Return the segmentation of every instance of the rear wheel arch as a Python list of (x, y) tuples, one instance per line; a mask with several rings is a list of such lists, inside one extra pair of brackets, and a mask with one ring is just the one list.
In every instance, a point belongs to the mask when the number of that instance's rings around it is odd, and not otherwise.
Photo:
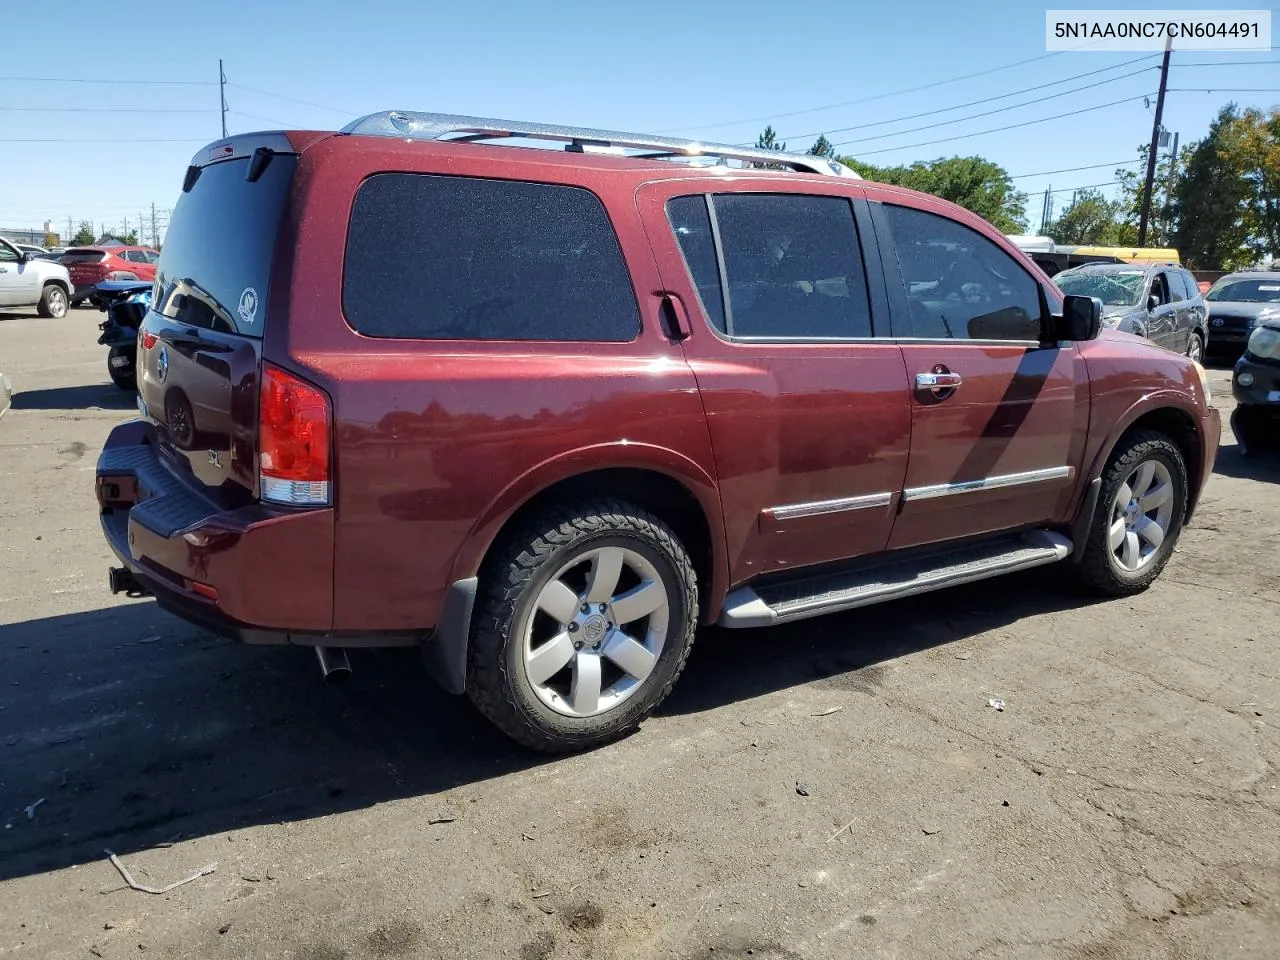
[[(477, 523), (455, 561), (451, 582), (478, 575), (495, 545), (537, 513), (555, 505), (602, 497), (629, 502), (653, 514), (669, 525), (689, 553), (698, 579), (700, 614), (704, 621), (715, 616), (725, 588), (724, 534), (717, 492), (708, 477), (687, 460), (687, 471), (636, 464), (602, 466), (586, 470), (568, 471), (560, 470), (538, 471), (543, 482), (518, 481), (500, 496), (491, 511)], [(521, 492), (513, 496), (513, 487)]]

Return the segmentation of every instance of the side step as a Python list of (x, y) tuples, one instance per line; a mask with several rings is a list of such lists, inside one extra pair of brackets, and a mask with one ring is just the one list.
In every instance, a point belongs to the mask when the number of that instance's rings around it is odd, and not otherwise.
[(871, 567), (826, 573), (760, 585), (739, 587), (728, 595), (719, 625), (730, 628), (763, 627), (897, 599), (1064, 560), (1072, 553), (1072, 542), (1060, 534), (1046, 530), (1035, 530), (905, 558)]

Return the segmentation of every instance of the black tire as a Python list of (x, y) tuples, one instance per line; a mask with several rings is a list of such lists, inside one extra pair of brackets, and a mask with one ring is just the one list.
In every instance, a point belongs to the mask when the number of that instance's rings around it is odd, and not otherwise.
[(113, 360), (118, 357), (127, 357), (133, 351), (120, 347), (113, 347), (109, 349), (108, 362), (108, 370), (111, 381), (122, 390), (136, 390), (136, 371), (132, 362), (125, 366), (119, 368), (113, 364)]
[[(1186, 467), (1180, 450), (1166, 434), (1139, 429), (1121, 439), (1103, 473), (1101, 491), (1080, 564), (1076, 568), (1084, 583), (1090, 588), (1104, 595), (1116, 597), (1132, 595), (1146, 590), (1162, 571), (1173, 551), (1185, 520), (1188, 500), (1188, 483)], [(1162, 544), (1155, 550), (1149, 561), (1135, 572), (1124, 569), (1108, 543), (1114, 515), (1116, 496), (1122, 485), (1145, 461), (1158, 460), (1167, 468), (1174, 488), (1172, 516)]]
[(1263, 451), (1267, 445), (1266, 429), (1267, 425), (1255, 409), (1244, 405), (1237, 405), (1230, 418), (1231, 429), (1237, 441), (1238, 452), (1243, 456), (1253, 456)]
[[(520, 743), (542, 752), (561, 753), (589, 748), (614, 740), (634, 730), (667, 696), (686, 663), (693, 642), (698, 614), (696, 574), (684, 546), (661, 519), (626, 501), (607, 499), (550, 508), (531, 519), (494, 548), (482, 569), (468, 652), (467, 691), (474, 705), (499, 728)], [(523, 627), (533, 613), (538, 594), (573, 558), (609, 546), (619, 546), (643, 556), (657, 572), (665, 588), (669, 614), (665, 642), (651, 671), (628, 698), (606, 712), (588, 717), (570, 717), (552, 710), (534, 691), (523, 666)]]
[(1205, 359), (1205, 341), (1203, 335), (1197, 331), (1193, 331), (1190, 336), (1188, 344), (1187, 356), (1197, 362), (1203, 364)]
[(69, 300), (66, 290), (57, 283), (46, 283), (43, 288), (41, 297), (37, 305), (37, 314), (43, 318), (61, 319), (65, 316), (69, 308)]

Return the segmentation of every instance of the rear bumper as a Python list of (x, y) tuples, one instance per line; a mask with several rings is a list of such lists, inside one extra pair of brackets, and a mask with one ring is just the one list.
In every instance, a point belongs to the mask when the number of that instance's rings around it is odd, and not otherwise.
[(160, 460), (147, 423), (138, 419), (114, 428), (98, 461), (96, 483), (103, 532), (110, 547), (135, 580), (163, 606), (182, 617), (224, 634), (257, 643), (320, 642), (332, 625), (333, 512), (327, 509), (301, 512), (271, 511), (255, 503), (227, 511), (185, 482)]
[[(1234, 368), (1232, 382), (1233, 397), (1239, 405), (1272, 409), (1280, 416), (1280, 364), (1259, 362), (1247, 356), (1239, 358)], [(1249, 374), (1252, 379), (1247, 386), (1240, 384), (1240, 376), (1245, 373)]]

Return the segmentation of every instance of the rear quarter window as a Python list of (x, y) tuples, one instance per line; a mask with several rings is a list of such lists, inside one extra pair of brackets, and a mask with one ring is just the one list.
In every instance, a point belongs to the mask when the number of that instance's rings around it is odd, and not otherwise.
[(634, 340), (641, 328), (638, 304), (616, 235), (601, 201), (588, 190), (569, 186), (433, 175), (388, 173), (371, 176), (358, 190), (351, 213), (344, 270), (343, 307), (349, 325), (370, 337), (413, 339), (624, 342)]

